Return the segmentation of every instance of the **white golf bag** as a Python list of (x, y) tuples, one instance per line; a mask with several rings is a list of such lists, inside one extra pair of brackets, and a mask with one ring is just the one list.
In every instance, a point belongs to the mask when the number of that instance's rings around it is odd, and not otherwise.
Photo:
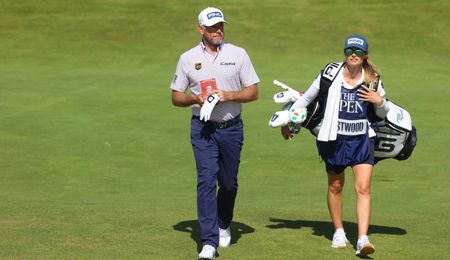
[(375, 143), (375, 162), (388, 158), (394, 158), (398, 160), (405, 160), (409, 158), (417, 142), (417, 135), (416, 130), (412, 123), (410, 114), (404, 109), (390, 101), (387, 101), (390, 109), (386, 116), (383, 120), (371, 123), (371, 126), (374, 130), (376, 134)]

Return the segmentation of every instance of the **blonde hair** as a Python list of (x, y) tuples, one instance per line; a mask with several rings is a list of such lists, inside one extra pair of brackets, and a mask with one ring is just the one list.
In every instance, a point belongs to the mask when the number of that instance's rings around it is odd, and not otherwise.
[(367, 58), (363, 60), (363, 64), (362, 65), (364, 69), (364, 80), (365, 82), (370, 84), (374, 84), (378, 81), (378, 77), (382, 76), (381, 75), (380, 71), (377, 68), (373, 62), (367, 57)]

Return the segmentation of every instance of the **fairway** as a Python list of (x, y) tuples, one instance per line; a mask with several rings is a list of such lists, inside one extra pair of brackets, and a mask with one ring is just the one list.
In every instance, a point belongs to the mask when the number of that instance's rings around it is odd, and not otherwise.
[(171, 105), (169, 86), (180, 54), (196, 45), (201, 38), (195, 28), (198, 12), (209, 5), (221, 8), (228, 23), (225, 27), (225, 40), (246, 49), (261, 80), (259, 100), (244, 105), (245, 138), (239, 173), (239, 189), (232, 228), (232, 246), (218, 251), (218, 259), (354, 259), (357, 231), (353, 177), (348, 169), (344, 191), (344, 223), (351, 245), (342, 251), (330, 248), (333, 231), (326, 203), (327, 178), (312, 136), (305, 128), (289, 143), (283, 140), (278, 129), (268, 128), (269, 117), (281, 107), (273, 102), (272, 95), (281, 90), (271, 83), (275, 79), (301, 90), (306, 90), (326, 63), (343, 60), (342, 48), (346, 36), (356, 33), (366, 36), (370, 44), (370, 57), (381, 71), (387, 97), (410, 112), (418, 134), (418, 145), (407, 161), (385, 160), (377, 164), (372, 182), (372, 214), (369, 236), (376, 249), (373, 259), (450, 259), (450, 195), (449, 122), (450, 74), (450, 3), (444, 0), (378, 1), (282, 1), (230, 0), (226, 1), (64, 0), (20, 1), (2, 0), (0, 36), (0, 259), (197, 259), (200, 248), (196, 203), (196, 172), (189, 136), (191, 111)]

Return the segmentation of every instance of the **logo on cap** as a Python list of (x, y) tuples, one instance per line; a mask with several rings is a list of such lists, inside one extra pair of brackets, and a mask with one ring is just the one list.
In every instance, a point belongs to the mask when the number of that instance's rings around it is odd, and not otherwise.
[(356, 38), (351, 38), (349, 39), (348, 39), (347, 43), (348, 45), (353, 44), (364, 45), (364, 41), (362, 39)]
[(212, 12), (207, 14), (207, 18), (210, 19), (217, 17), (222, 18), (222, 14), (219, 12)]

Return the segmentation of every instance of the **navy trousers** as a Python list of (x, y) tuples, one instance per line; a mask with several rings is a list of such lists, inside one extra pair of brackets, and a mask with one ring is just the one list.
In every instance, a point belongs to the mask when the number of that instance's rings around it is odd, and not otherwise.
[(238, 186), (237, 176), (240, 160), (240, 155), (243, 143), (243, 123), (241, 121), (227, 128), (217, 128), (211, 125), (203, 123), (196, 117), (192, 117), (191, 124), (191, 142), (196, 162), (197, 174), (197, 205), (198, 217), (201, 233), (201, 240), (204, 245), (218, 246), (219, 238), (219, 228), (227, 228), (231, 223)]

